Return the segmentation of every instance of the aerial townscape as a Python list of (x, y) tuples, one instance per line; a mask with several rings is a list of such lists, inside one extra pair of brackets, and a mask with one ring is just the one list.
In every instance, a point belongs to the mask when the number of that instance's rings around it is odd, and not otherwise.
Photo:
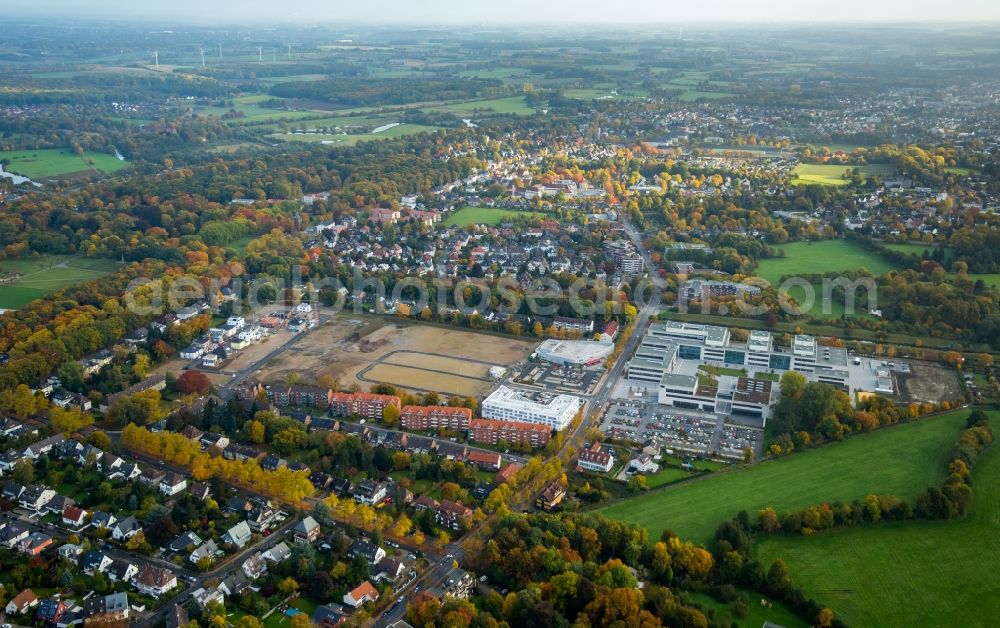
[(785, 0), (680, 8), (650, 0), (511, 2), (504, 8), (446, 0), (418, 3), (378, 0), (363, 7), (302, 0), (281, 3), (12, 0), (0, 25), (0, 625), (38, 627), (714, 628), (1000, 626), (1000, 381), (1000, 51), (1000, 5), (960, 0), (926, 14), (902, 0), (804, 9)]

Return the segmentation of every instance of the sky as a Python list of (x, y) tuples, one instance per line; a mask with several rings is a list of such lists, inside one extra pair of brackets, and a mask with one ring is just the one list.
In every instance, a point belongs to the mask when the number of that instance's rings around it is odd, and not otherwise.
[(175, 22), (224, 22), (233, 23), (263, 22), (292, 24), (346, 22), (381, 24), (485, 24), (516, 23), (549, 26), (571, 23), (626, 24), (749, 22), (969, 22), (1000, 21), (1000, 0), (838, 0), (818, 2), (814, 0), (714, 0), (710, 2), (666, 0), (263, 0), (3, 0), (3, 13), (34, 16), (159, 19)]

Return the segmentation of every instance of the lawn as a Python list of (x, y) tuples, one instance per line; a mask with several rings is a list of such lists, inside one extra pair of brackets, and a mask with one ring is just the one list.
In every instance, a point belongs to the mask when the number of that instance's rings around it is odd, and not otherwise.
[(892, 263), (854, 243), (846, 240), (824, 240), (812, 242), (796, 242), (775, 246), (785, 252), (785, 257), (761, 259), (756, 275), (777, 286), (782, 275), (798, 275), (848, 271), (860, 268), (867, 268), (874, 276), (879, 276), (894, 269)]
[(68, 149), (39, 149), (31, 150), (0, 152), (0, 160), (9, 160), (10, 163), (4, 166), (4, 170), (32, 179), (42, 179), (89, 171), (95, 171), (105, 174), (111, 174), (129, 166), (129, 162), (120, 160), (111, 154), (88, 152), (81, 156)]
[[(265, 628), (274, 628), (291, 626), (291, 616), (275, 611), (263, 621)], [(317, 604), (309, 598), (297, 597), (289, 603), (289, 607), (297, 609), (310, 617), (316, 611)]]
[(656, 474), (646, 476), (648, 488), (654, 488), (692, 477), (693, 473), (685, 470), (670, 467), (660, 469)]
[(744, 510), (752, 513), (766, 505), (781, 511), (792, 508), (802, 508), (824, 500), (852, 500), (870, 494), (892, 493), (911, 500), (922, 490), (942, 479), (947, 457), (968, 413), (960, 411), (851, 438), (847, 440), (760, 464), (751, 468), (713, 474), (703, 479), (610, 505), (603, 511), (608, 517), (638, 524), (647, 528), (652, 539), (658, 539), (663, 529), (669, 528), (684, 538), (707, 544), (718, 524)]
[[(960, 521), (899, 523), (829, 532), (809, 537), (770, 537), (756, 543), (756, 553), (766, 565), (779, 555), (789, 565), (793, 581), (809, 596), (830, 607), (847, 625), (866, 626), (944, 625), (953, 626), (993, 626), (1000, 615), (1000, 492), (1000, 451), (995, 447), (982, 457), (973, 472), (975, 499), (970, 516)], [(991, 419), (994, 429), (1000, 427), (1000, 413), (992, 412)]]
[(451, 226), (466, 226), (470, 224), (482, 224), (495, 226), (507, 219), (527, 214), (536, 217), (545, 218), (547, 214), (536, 212), (528, 212), (509, 209), (465, 206), (455, 211), (448, 219), (446, 225)]
[(0, 261), (0, 271), (10, 271), (20, 273), (21, 277), (15, 284), (0, 285), (0, 309), (17, 309), (36, 299), (59, 289), (103, 276), (118, 267), (118, 263), (112, 260), (84, 258), (58, 255), (47, 255), (36, 258)]
[(807, 184), (846, 185), (850, 182), (850, 178), (843, 178), (844, 173), (852, 171), (856, 166), (860, 171), (863, 177), (874, 175), (884, 176), (893, 174), (894, 170), (892, 166), (885, 164), (871, 164), (862, 166), (817, 164), (799, 164), (793, 171), (792, 185)]
[(911, 242), (898, 242), (894, 243), (882, 243), (882, 246), (890, 250), (906, 254), (914, 255), (921, 258), (925, 252), (930, 256), (936, 248), (944, 248), (945, 259), (949, 260), (954, 257), (954, 249), (947, 246), (941, 247), (931, 244), (927, 244)]

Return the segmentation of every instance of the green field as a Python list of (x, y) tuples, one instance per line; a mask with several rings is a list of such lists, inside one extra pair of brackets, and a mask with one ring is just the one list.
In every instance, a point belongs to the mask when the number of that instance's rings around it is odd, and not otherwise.
[(684, 538), (707, 544), (719, 523), (734, 516), (742, 509), (752, 513), (769, 505), (780, 512), (792, 508), (803, 508), (821, 501), (852, 500), (870, 494), (892, 493), (911, 500), (922, 490), (943, 478), (948, 456), (968, 413), (961, 411), (853, 437), (847, 440), (760, 464), (751, 468), (718, 473), (684, 484), (613, 504), (603, 510), (606, 516), (641, 525), (649, 530), (650, 538), (658, 539), (663, 529), (668, 528)]
[(529, 215), (544, 218), (547, 214), (536, 212), (529, 212), (509, 209), (465, 206), (455, 211), (448, 219), (446, 223), (449, 226), (466, 226), (470, 224), (481, 224), (495, 226), (507, 219), (517, 216)]
[[(853, 170), (856, 166), (844, 165), (814, 164), (800, 164), (793, 170), (792, 185), (806, 184), (847, 185), (851, 180), (843, 178), (844, 173)], [(873, 175), (886, 176), (892, 174), (894, 170), (892, 166), (884, 164), (871, 164), (858, 167), (863, 177)]]
[(111, 174), (129, 166), (129, 162), (120, 160), (110, 154), (86, 152), (82, 157), (68, 149), (39, 149), (19, 151), (0, 152), (0, 160), (9, 160), (9, 164), (4, 166), (4, 170), (33, 179), (42, 179), (89, 171), (95, 171), (105, 174)]
[[(896, 523), (817, 534), (811, 537), (769, 537), (756, 542), (756, 553), (766, 566), (778, 556), (788, 563), (793, 580), (807, 595), (828, 606), (850, 626), (994, 626), (1000, 613), (1000, 486), (1000, 451), (995, 447), (982, 457), (973, 472), (974, 502), (970, 515), (961, 521)], [(992, 412), (991, 419), (994, 429), (1000, 426), (1000, 413)]]
[(311, 143), (320, 142), (330, 144), (351, 146), (359, 142), (386, 139), (396, 138), (423, 132), (431, 132), (438, 129), (434, 127), (412, 124), (401, 124), (378, 133), (340, 134), (327, 134), (313, 133), (307, 134), (285, 133), (272, 134), (270, 137), (283, 141), (296, 142), (307, 142)]
[(0, 261), (0, 271), (10, 271), (20, 273), (22, 277), (14, 284), (0, 286), (0, 309), (17, 309), (32, 301), (59, 289), (103, 276), (118, 267), (118, 263), (111, 260), (82, 258), (67, 256), (49, 255), (33, 259)]
[(942, 247), (920, 243), (910, 242), (902, 242), (900, 243), (881, 243), (884, 247), (890, 250), (913, 255), (921, 257), (925, 251), (930, 256), (936, 248), (944, 248), (945, 259), (949, 260), (954, 257), (954, 249), (948, 246)]
[(774, 246), (785, 252), (785, 257), (761, 259), (756, 275), (777, 286), (783, 275), (837, 272), (866, 268), (875, 276), (879, 276), (894, 269), (893, 265), (876, 253), (867, 250), (855, 243), (845, 240), (824, 240), (812, 242), (796, 242)]
[(448, 112), (458, 116), (467, 116), (480, 115), (484, 113), (524, 115), (531, 115), (536, 111), (527, 105), (523, 96), (510, 97), (485, 100), (464, 101), (456, 103), (427, 106), (422, 108), (428, 110)]
[(692, 102), (702, 99), (711, 100), (735, 97), (735, 93), (727, 92), (703, 91), (689, 90), (681, 94), (678, 99), (684, 102)]
[(1000, 289), (1000, 273), (979, 273), (981, 274), (971, 273), (967, 276), (974, 281), (979, 280), (983, 280), (987, 284)]

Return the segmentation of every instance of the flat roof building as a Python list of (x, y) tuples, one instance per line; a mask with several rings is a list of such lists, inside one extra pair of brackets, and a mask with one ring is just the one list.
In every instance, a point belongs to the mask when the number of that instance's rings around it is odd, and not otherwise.
[(559, 430), (567, 427), (582, 405), (582, 399), (572, 395), (522, 391), (501, 385), (484, 400), (481, 407), (483, 418), (507, 421), (516, 421), (541, 424)]

